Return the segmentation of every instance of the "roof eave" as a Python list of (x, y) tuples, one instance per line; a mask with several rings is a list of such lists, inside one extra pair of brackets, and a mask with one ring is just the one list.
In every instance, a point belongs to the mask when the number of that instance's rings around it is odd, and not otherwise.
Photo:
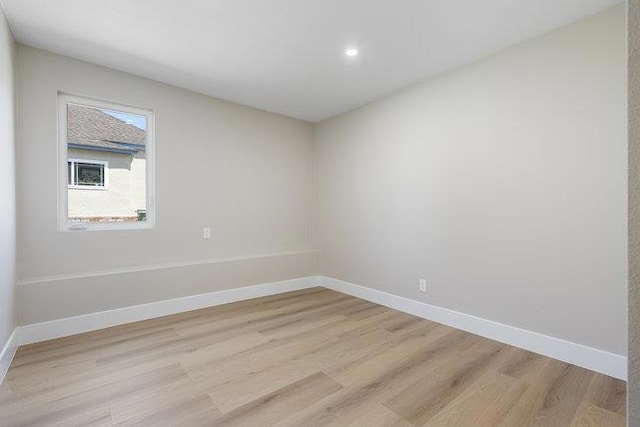
[(119, 149), (100, 147), (69, 143), (68, 148), (85, 150), (92, 151), (106, 152), (122, 154), (134, 154), (141, 150), (133, 150)]

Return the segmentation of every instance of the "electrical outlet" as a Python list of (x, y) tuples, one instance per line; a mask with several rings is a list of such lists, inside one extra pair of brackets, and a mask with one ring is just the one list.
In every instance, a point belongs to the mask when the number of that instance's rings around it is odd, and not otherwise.
[(203, 230), (203, 238), (206, 239), (210, 239), (211, 237), (211, 229), (209, 227), (205, 227)]
[(426, 293), (427, 291), (427, 284), (426, 279), (419, 279), (419, 291), (422, 292)]

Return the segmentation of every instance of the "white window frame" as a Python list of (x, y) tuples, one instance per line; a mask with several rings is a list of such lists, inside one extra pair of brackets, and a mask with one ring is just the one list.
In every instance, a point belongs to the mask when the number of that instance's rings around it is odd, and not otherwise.
[[(141, 108), (113, 102), (100, 100), (94, 98), (79, 96), (58, 92), (58, 107), (57, 111), (58, 127), (58, 230), (63, 232), (74, 231), (125, 230), (151, 229), (155, 227), (155, 123), (153, 110)], [(68, 160), (75, 160), (88, 163), (102, 163), (98, 160), (68, 159), (67, 136), (67, 108), (69, 104), (77, 105), (145, 116), (147, 123), (147, 138), (145, 142), (146, 198), (146, 221), (91, 223), (80, 223), (68, 220), (68, 193), (71, 188), (91, 189), (91, 186), (78, 186), (70, 187), (68, 180)], [(94, 187), (94, 189), (105, 189), (108, 185), (108, 162), (105, 168), (105, 187)]]
[[(109, 165), (108, 161), (92, 160), (76, 158), (68, 158), (67, 163), (71, 162), (73, 166), (73, 164), (81, 163), (86, 164), (103, 166), (103, 173), (104, 177), (103, 181), (103, 185), (87, 185), (68, 183), (68, 189), (95, 190), (107, 190), (109, 186)], [(75, 174), (72, 165), (72, 176), (75, 176)]]

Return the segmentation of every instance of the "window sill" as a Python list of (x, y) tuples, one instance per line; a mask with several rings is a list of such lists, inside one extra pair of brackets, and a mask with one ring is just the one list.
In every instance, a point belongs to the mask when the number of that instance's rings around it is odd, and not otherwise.
[(108, 190), (108, 188), (104, 186), (84, 186), (72, 185), (68, 185), (68, 189), (72, 189), (89, 190)]
[(83, 224), (79, 223), (78, 224), (66, 223), (60, 226), (58, 231), (65, 232), (103, 231), (116, 231), (139, 230), (146, 230), (155, 228), (154, 224), (148, 221), (142, 221), (138, 222), (112, 222)]

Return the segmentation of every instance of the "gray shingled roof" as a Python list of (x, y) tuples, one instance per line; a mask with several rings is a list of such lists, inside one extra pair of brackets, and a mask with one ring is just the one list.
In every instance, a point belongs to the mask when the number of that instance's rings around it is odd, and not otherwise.
[(146, 137), (146, 131), (125, 122), (106, 113), (99, 109), (72, 104), (68, 104), (67, 117), (67, 142), (70, 148), (76, 148), (101, 151), (106, 151), (126, 153), (133, 153), (145, 149)]

